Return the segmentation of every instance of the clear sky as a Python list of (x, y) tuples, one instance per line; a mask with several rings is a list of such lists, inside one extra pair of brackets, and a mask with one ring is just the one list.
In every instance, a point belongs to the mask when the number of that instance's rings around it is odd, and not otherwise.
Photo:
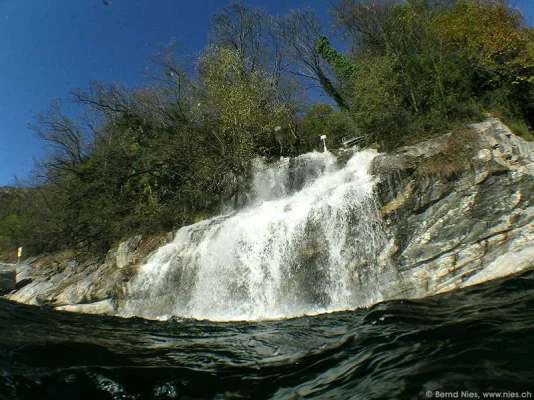
[[(22, 179), (26, 178), (33, 165), (33, 159), (41, 157), (41, 146), (27, 127), (35, 115), (45, 110), (53, 99), (66, 98), (72, 89), (88, 87), (89, 81), (120, 82), (129, 87), (135, 87), (143, 83), (142, 71), (150, 64), (148, 58), (157, 51), (158, 44), (167, 44), (173, 36), (179, 40), (181, 53), (194, 55), (206, 45), (210, 15), (228, 4), (225, 0), (0, 0), (0, 186), (13, 184), (15, 175)], [(312, 7), (324, 16), (331, 0), (247, 0), (247, 4), (263, 6), (270, 14), (284, 14), (291, 9), (306, 6)], [(514, 0), (515, 4), (522, 10), (531, 26), (534, 14), (534, 0)]]

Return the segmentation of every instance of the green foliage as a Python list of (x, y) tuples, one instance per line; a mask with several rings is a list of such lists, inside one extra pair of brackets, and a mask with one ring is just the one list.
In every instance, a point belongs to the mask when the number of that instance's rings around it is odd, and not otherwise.
[[(534, 67), (534, 43), (531, 29), (523, 27), (521, 15), (503, 0), (457, 0), (447, 4), (425, 0), (412, 0), (401, 2), (371, 2), (355, 0), (341, 0), (333, 11), (337, 25), (344, 28), (355, 49), (351, 55), (359, 69), (353, 74), (341, 72), (332, 56), (329, 60), (346, 87), (345, 96), (355, 122), (369, 142), (378, 142), (389, 149), (421, 138), (434, 136), (451, 129), (460, 122), (478, 120), (489, 111), (494, 114), (497, 109), (511, 120), (522, 120), (531, 132), (534, 125)], [(524, 128), (517, 131), (527, 134)]]
[(362, 67), (356, 74), (351, 89), (352, 106), (349, 113), (369, 144), (375, 142), (394, 141), (398, 142), (401, 137), (406, 134), (406, 129), (409, 128), (413, 112), (405, 107), (406, 95), (403, 89), (402, 81), (394, 79), (394, 60), (387, 56), (382, 57), (374, 56), (361, 63)]
[[(55, 224), (51, 218), (52, 210), (56, 211), (53, 203), (49, 207), (44, 200), (43, 194), (46, 190), (42, 188), (27, 189), (7, 187), (0, 189), (0, 259), (12, 259), (15, 257), (17, 248), (24, 245), (26, 255), (31, 254), (36, 254), (47, 250), (47, 246), (56, 241), (54, 229)], [(50, 237), (47, 232), (51, 233)]]
[[(274, 126), (290, 126), (292, 115), (288, 104), (281, 99), (275, 81), (269, 71), (247, 67), (248, 60), (237, 49), (211, 46), (197, 60), (197, 77), (178, 92), (167, 89), (175, 83), (170, 81), (167, 87), (153, 86), (132, 92), (113, 85), (107, 89), (95, 83), (85, 92), (75, 92), (76, 102), (86, 107), (87, 119), (101, 122), (92, 133), (92, 141), (84, 148), (81, 143), (75, 150), (84, 157), (73, 159), (70, 151), (56, 151), (40, 165), (45, 181), (36, 189), (50, 205), (45, 208), (47, 214), (37, 218), (42, 227), (40, 236), (48, 240), (48, 246), (37, 245), (34, 237), (25, 237), (26, 241), (33, 241), (36, 251), (50, 251), (66, 248), (75, 248), (103, 253), (120, 238), (135, 233), (150, 233), (172, 229), (217, 211), (221, 203), (233, 198), (237, 204), (249, 181), (253, 157), (279, 153), (279, 145), (274, 139)], [(62, 136), (61, 123), (72, 124), (60, 108), (54, 106), (45, 113), (36, 127), (38, 135), (48, 143), (49, 139), (69, 145), (71, 136)], [(2, 220), (13, 231), (8, 234), (15, 239), (19, 226), (13, 216)], [(57, 130), (42, 129), (50, 121), (59, 121)], [(173, 73), (179, 74), (174, 63), (166, 59), (173, 67)]]
[(331, 106), (321, 103), (314, 103), (305, 114), (302, 119), (301, 127), (299, 136), (302, 142), (303, 150), (309, 151), (316, 150), (322, 150), (322, 142), (319, 137), (324, 134), (328, 135), (326, 141), (329, 148), (337, 148), (341, 147), (342, 138), (346, 136), (352, 136), (355, 134), (354, 129), (354, 125), (350, 118), (345, 113), (334, 110)]
[(194, 119), (211, 128), (213, 135), (212, 139), (222, 157), (232, 157), (235, 153), (242, 161), (247, 162), (257, 153), (268, 153), (272, 147), (272, 133), (275, 126), (283, 122), (286, 110), (278, 100), (273, 79), (263, 71), (255, 70), (247, 74), (243, 73), (241, 57), (238, 51), (225, 48), (211, 48), (197, 60), (197, 67), (199, 71), (199, 82), (195, 89), (195, 97), (191, 110)]
[[(136, 233), (155, 233), (208, 217), (230, 201), (242, 204), (242, 193), (250, 184), (252, 160), (259, 155), (272, 159), (322, 148), (319, 136), (326, 133), (328, 149), (339, 147), (344, 136), (364, 136), (366, 144), (391, 149), (455, 129), (444, 154), (422, 160), (417, 173), (448, 178), (458, 173), (473, 150), (471, 133), (456, 129), (463, 124), (484, 119), (488, 112), (506, 122), (517, 133), (531, 140), (534, 123), (534, 31), (524, 25), (521, 15), (503, 0), (425, 0), (387, 1), (339, 0), (332, 10), (335, 25), (343, 29), (350, 52), (337, 52), (322, 33), (319, 17), (310, 9), (296, 10), (268, 25), (263, 11), (235, 2), (213, 16), (209, 45), (196, 60), (194, 74), (188, 75), (175, 57), (173, 44), (155, 56), (156, 68), (148, 72), (152, 83), (134, 92), (116, 85), (91, 84), (87, 91), (76, 90), (71, 97), (84, 116), (80, 119), (69, 117), (58, 101), (37, 117), (33, 130), (46, 146), (46, 155), (38, 164), (36, 182), (27, 188), (0, 191), (0, 253), (13, 253), (20, 244), (33, 254), (67, 248), (102, 253), (121, 238)], [(318, 103), (304, 108), (301, 95), (311, 82), (333, 100), (337, 107)]]
[(442, 144), (440, 152), (435, 155), (424, 158), (419, 164), (416, 170), (415, 174), (422, 177), (433, 176), (448, 179), (452, 179), (458, 176), (462, 171), (471, 166), (471, 160), (478, 150), (477, 143), (478, 134), (473, 129), (457, 129), (446, 137), (446, 141)]
[(0, 253), (4, 253), (15, 250), (19, 245), (21, 238), (23, 227), (25, 217), (20, 207), (21, 194), (16, 189), (6, 188), (2, 188), (0, 194)]
[(196, 61), (199, 77), (197, 85), (193, 89), (193, 99), (191, 109), (191, 117), (203, 126), (207, 151), (202, 157), (203, 161), (196, 173), (207, 178), (206, 184), (215, 185), (211, 188), (221, 196), (234, 196), (242, 191), (248, 180), (251, 169), (251, 161), (258, 155), (268, 155), (277, 151), (277, 146), (273, 138), (274, 127), (280, 125), (288, 125), (287, 106), (279, 100), (273, 77), (267, 72), (249, 68), (243, 70), (241, 57), (238, 51), (228, 48), (211, 47)]
[(448, 42), (458, 47), (463, 56), (469, 60), (473, 68), (487, 75), (490, 81), (498, 84), (501, 79), (516, 84), (522, 82), (534, 83), (533, 69), (534, 65), (532, 41), (532, 31), (522, 27), (522, 16), (519, 11), (502, 0), (487, 1), (458, 0), (451, 12), (442, 12), (434, 23), (435, 32)]
[(322, 35), (318, 35), (316, 42), (316, 47), (319, 54), (323, 59), (333, 66), (334, 66), (340, 76), (344, 79), (349, 79), (353, 77), (358, 70), (358, 67), (349, 58), (333, 49), (330, 44), (327, 38)]

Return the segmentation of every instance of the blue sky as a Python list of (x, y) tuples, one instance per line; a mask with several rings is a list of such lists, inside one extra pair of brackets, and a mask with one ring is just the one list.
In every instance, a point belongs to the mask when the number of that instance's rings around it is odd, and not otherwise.
[[(173, 36), (178, 39), (182, 53), (194, 55), (206, 45), (210, 15), (229, 3), (223, 0), (111, 0), (111, 5), (105, 5), (103, 0), (0, 0), (0, 186), (13, 184), (15, 175), (22, 179), (26, 178), (33, 165), (33, 159), (42, 156), (41, 144), (33, 137), (27, 125), (32, 122), (35, 115), (45, 110), (53, 99), (66, 98), (73, 89), (87, 87), (90, 81), (119, 82), (134, 88), (144, 82), (142, 72), (149, 64), (148, 57), (155, 53), (159, 44), (167, 44)], [(264, 6), (270, 14), (283, 14), (292, 8), (308, 6), (325, 15), (330, 0), (248, 0), (247, 4)], [(515, 0), (517, 5), (533, 26), (534, 5), (530, 0)]]
[[(0, 186), (13, 184), (15, 175), (22, 179), (26, 178), (33, 165), (33, 159), (41, 157), (41, 144), (33, 136), (27, 125), (56, 98), (66, 98), (72, 89), (88, 87), (89, 81), (120, 82), (130, 87), (135, 87), (145, 82), (141, 72), (150, 64), (148, 57), (156, 52), (159, 44), (168, 44), (173, 36), (179, 40), (181, 53), (194, 55), (206, 45), (210, 15), (229, 4), (224, 0), (112, 0), (108, 7), (102, 0), (0, 0)], [(271, 13), (285, 14), (289, 9), (305, 6), (326, 9), (327, 0), (306, 1), (252, 0), (246, 4), (261, 5)]]

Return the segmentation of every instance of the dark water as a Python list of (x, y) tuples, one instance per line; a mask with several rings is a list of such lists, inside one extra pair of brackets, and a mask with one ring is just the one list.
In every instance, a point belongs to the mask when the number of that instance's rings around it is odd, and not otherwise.
[(482, 396), (487, 391), (527, 396), (534, 393), (534, 272), (530, 272), (453, 293), (416, 301), (394, 301), (380, 304), (369, 309), (281, 321), (245, 323), (218, 323), (191, 321), (161, 322), (70, 314), (19, 305), (0, 300), (0, 399), (289, 399), (425, 399), (427, 391), (449, 392), (460, 399), (463, 391)]

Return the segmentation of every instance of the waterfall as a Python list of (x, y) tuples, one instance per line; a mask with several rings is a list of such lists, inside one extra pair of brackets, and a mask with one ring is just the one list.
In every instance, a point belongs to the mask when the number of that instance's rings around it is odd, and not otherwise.
[(285, 318), (364, 307), (381, 300), (380, 288), (388, 265), (380, 255), (386, 243), (373, 194), (374, 180), (368, 171), (376, 151), (367, 150), (354, 153), (344, 166), (338, 166), (338, 160), (330, 153), (310, 153), (269, 166), (257, 160), (248, 207), (181, 228), (173, 241), (157, 250), (140, 269), (139, 273), (130, 284), (128, 298), (121, 315), (160, 319), (176, 316), (219, 321)]

